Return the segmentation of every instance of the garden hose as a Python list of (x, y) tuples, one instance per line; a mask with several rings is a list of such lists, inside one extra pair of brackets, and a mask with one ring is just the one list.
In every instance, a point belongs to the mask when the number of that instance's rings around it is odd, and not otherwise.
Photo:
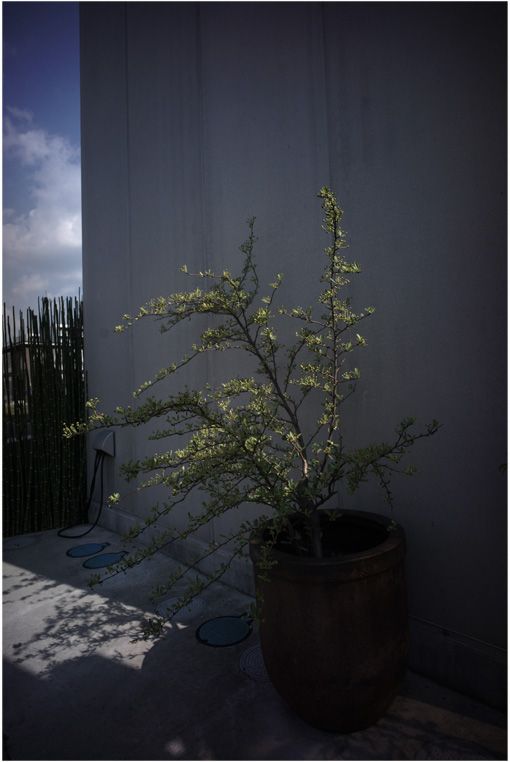
[[(79, 522), (64, 528), (58, 531), (58, 536), (73, 539), (83, 537), (92, 531), (98, 523), (102, 511), (103, 501), (103, 472), (104, 460), (106, 453), (98, 450), (96, 453), (93, 476), (91, 484), (90, 494), (84, 513), (85, 522)], [(96, 478), (99, 467), (101, 467), (101, 481), (100, 504), (98, 515), (91, 527), (81, 534), (75, 535), (68, 535), (63, 533), (77, 526), (88, 521), (88, 515), (94, 491)]]

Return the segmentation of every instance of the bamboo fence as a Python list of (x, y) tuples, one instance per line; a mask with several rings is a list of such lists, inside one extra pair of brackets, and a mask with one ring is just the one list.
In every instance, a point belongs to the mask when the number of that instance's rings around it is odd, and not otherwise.
[(3, 414), (3, 531), (4, 537), (68, 526), (81, 519), (86, 501), (86, 454), (84, 437), (63, 439), (63, 424), (85, 419), (86, 394), (83, 358), (83, 303), (81, 299), (62, 298), (52, 300), (40, 298), (37, 313), (28, 308), (25, 320), (21, 311), (17, 324), (14, 308), (11, 316), (3, 314), (3, 363), (2, 368), (4, 409)]

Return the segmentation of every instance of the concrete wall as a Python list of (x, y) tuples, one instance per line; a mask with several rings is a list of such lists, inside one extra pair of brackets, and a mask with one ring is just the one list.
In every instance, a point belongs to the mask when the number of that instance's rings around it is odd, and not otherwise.
[[(81, 11), (84, 293), (86, 358), (90, 396), (99, 396), (105, 409), (130, 402), (131, 391), (187, 348), (194, 338), (187, 327), (177, 336), (162, 337), (154, 325), (116, 336), (111, 329), (148, 299), (190, 287), (179, 267), (235, 270), (248, 217), (256, 215), (260, 281), (269, 282), (277, 272), (285, 273), (284, 301), (308, 305), (317, 293), (324, 238), (318, 190), (325, 184), (337, 191), (353, 256), (363, 267), (352, 291), (358, 308), (373, 305), (377, 311), (362, 327), (370, 346), (356, 359), (363, 375), (347, 419), (358, 442), (386, 440), (402, 417), (415, 414), (423, 425), (435, 417), (444, 424), (438, 436), (417, 446), (411, 460), (421, 468), (418, 476), (393, 483), (397, 518), (408, 532), (408, 577), (414, 668), (499, 705), (507, 687), (501, 667), (506, 645), (506, 479), (498, 467), (506, 461), (506, 5), (497, 3), (133, 3), (83, 3)], [(117, 455), (107, 466), (107, 491), (129, 492), (117, 475), (119, 462), (149, 452), (142, 432), (117, 432)], [(102, 522), (120, 530), (153, 503), (140, 495), (127, 498), (119, 509), (104, 511)], [(199, 383), (239, 369), (222, 358), (182, 375), (182, 383)], [(377, 490), (367, 485), (353, 499), (340, 498), (341, 505), (386, 512)], [(245, 588), (250, 585), (250, 568), (236, 567), (229, 581)], [(223, 528), (217, 526), (197, 539), (203, 543)]]

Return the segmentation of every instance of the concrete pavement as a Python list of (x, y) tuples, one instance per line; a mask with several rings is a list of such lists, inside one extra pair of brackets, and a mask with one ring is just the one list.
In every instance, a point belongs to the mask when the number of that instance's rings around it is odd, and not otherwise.
[(4, 653), (3, 760), (320, 760), (507, 759), (506, 718), (501, 713), (411, 673), (387, 715), (373, 728), (347, 735), (331, 734), (310, 728), (289, 710), (263, 674), (242, 671), (248, 650), (257, 645), (256, 629), (243, 643), (216, 649), (200, 643), (194, 634), (201, 623), (224, 614), (238, 616), (249, 609), (251, 598), (218, 582), (201, 595), (203, 606), (196, 614), (167, 626), (167, 637), (155, 642), (135, 641), (139, 619), (155, 609), (147, 600), (153, 578), (172, 568), (175, 563), (162, 553), (135, 570), (90, 591), (86, 585), (91, 573), (82, 567), (85, 559), (66, 556), (67, 549), (86, 543), (110, 542), (104, 553), (123, 549), (118, 535), (98, 526), (86, 537), (73, 540), (60, 538), (55, 530), (4, 540), (3, 635)]

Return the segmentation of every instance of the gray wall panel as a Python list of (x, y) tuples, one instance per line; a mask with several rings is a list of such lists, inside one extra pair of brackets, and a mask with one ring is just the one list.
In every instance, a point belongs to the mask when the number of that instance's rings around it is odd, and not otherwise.
[[(81, 10), (84, 287), (89, 392), (109, 405), (127, 402), (133, 388), (187, 349), (194, 338), (189, 326), (163, 337), (147, 324), (132, 333), (114, 337), (110, 329), (149, 298), (187, 288), (192, 283), (177, 271), (185, 261), (190, 270), (236, 268), (248, 217), (255, 215), (261, 282), (285, 273), (282, 301), (307, 305), (318, 291), (316, 280), (325, 244), (317, 192), (324, 183), (336, 189), (353, 255), (364, 271), (351, 285), (357, 308), (375, 305), (376, 313), (361, 326), (370, 345), (355, 360), (363, 376), (345, 420), (361, 443), (387, 438), (402, 417), (416, 414), (422, 423), (436, 417), (445, 425), (433, 440), (417, 445), (411, 459), (421, 470), (416, 477), (394, 482), (396, 517), (408, 531), (409, 612), (417, 619), (501, 649), (506, 645), (506, 479), (498, 468), (506, 459), (506, 8), (495, 3), (84, 3)], [(183, 374), (182, 382), (213, 381), (247, 368), (235, 357), (226, 365), (225, 354)], [(386, 511), (377, 489), (366, 485), (352, 500), (340, 496), (340, 504)], [(104, 521), (123, 527), (133, 511), (143, 516), (151, 503), (142, 495), (125, 509), (106, 512)], [(119, 438), (119, 454), (139, 457), (149, 450), (141, 432), (125, 432)], [(230, 582), (249, 587), (249, 567), (233, 570)], [(110, 463), (109, 487), (124, 490)], [(463, 656), (452, 673), (462, 673)], [(225, 519), (212, 532), (229, 528)]]

